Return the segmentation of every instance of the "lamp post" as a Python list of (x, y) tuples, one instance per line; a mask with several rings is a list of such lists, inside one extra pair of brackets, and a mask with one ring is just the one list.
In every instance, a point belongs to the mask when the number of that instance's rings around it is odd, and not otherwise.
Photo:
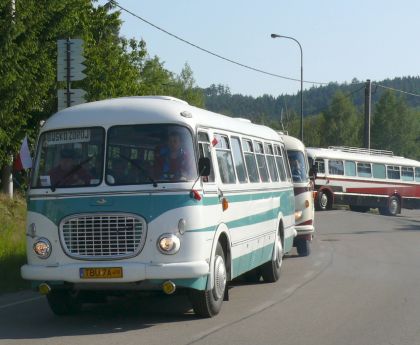
[(273, 38), (283, 38), (290, 39), (294, 41), (299, 45), (301, 57), (301, 76), (300, 80), (301, 84), (300, 101), (301, 105), (300, 110), (301, 119), (300, 124), (300, 136), (302, 143), (303, 141), (303, 53), (301, 45), (298, 40), (292, 37), (282, 35), (274, 34), (275, 33), (271, 34), (272, 39)]

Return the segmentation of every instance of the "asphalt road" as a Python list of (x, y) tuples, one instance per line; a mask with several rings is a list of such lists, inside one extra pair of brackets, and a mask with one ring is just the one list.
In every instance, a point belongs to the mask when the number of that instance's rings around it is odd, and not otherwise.
[(87, 344), (91, 345), (126, 344), (183, 344), (260, 344), (363, 345), (402, 344), (413, 345), (420, 344), (420, 211), (404, 211), (402, 216), (388, 217), (369, 213), (364, 214), (341, 210), (316, 213), (317, 235), (313, 242), (311, 256), (304, 258), (297, 257), (293, 252), (284, 260), (281, 280), (273, 284), (236, 282), (230, 289), (230, 301), (224, 303), (221, 314), (212, 319), (197, 319), (191, 311), (184, 296), (116, 299), (107, 304), (89, 305), (77, 316), (57, 317), (51, 313), (44, 298), (30, 292), (0, 296), (0, 344)]

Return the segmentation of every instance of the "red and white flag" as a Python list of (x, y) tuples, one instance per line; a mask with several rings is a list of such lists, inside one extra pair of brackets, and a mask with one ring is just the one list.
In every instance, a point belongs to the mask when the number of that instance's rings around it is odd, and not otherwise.
[(26, 169), (32, 168), (32, 160), (28, 144), (27, 136), (25, 136), (22, 143), (19, 154), (16, 158), (14, 164), (14, 170), (16, 171), (20, 171)]

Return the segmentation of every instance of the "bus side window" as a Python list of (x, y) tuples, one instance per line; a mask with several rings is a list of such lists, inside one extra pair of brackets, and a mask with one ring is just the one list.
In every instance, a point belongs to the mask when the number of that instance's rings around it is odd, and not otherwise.
[(252, 142), (249, 140), (243, 139), (243, 148), (245, 159), (246, 166), (247, 168), (249, 181), (252, 183), (260, 182), (260, 181), (256, 159), (254, 153)]
[(285, 169), (286, 171), (287, 178), (290, 182), (292, 180), (292, 176), (290, 168), (290, 165), (287, 157), (288, 157), (286, 153), (285, 149), (282, 145), (281, 150), (282, 150), (282, 154), (284, 162)]
[(398, 166), (387, 166), (387, 177), (388, 179), (392, 179), (399, 180), (400, 178), (400, 167)]
[(274, 182), (279, 181), (279, 176), (277, 171), (276, 166), (273, 149), (272, 145), (266, 143), (265, 145), (266, 157), (270, 174), (272, 182), (273, 181)]
[(240, 143), (240, 139), (237, 137), (231, 137), (231, 140), (232, 150), (235, 166), (238, 179), (240, 183), (244, 183), (248, 182), (247, 174), (246, 173), (245, 164), (242, 152), (241, 144)]
[(386, 177), (386, 169), (384, 164), (373, 163), (372, 165), (373, 175), (374, 178), (383, 179), (387, 178)]
[(206, 177), (203, 177), (203, 182), (214, 182), (214, 172), (211, 154), (211, 146), (208, 134), (204, 132), (198, 132), (199, 155), (199, 158), (205, 157), (210, 159), (210, 175)]
[(281, 150), (279, 146), (277, 145), (274, 146), (275, 154), (275, 158), (278, 170), (280, 175), (280, 179), (281, 181), (285, 181), (287, 180), (286, 173), (285, 165), (283, 160)]
[(269, 182), (270, 179), (267, 167), (266, 158), (265, 160), (264, 150), (263, 146), (261, 142), (255, 142), (255, 150), (258, 166), (259, 171), (262, 182)]
[(315, 161), (316, 169), (318, 174), (325, 174), (325, 164), (324, 159), (316, 159)]
[(339, 160), (332, 160), (330, 159), (328, 163), (328, 167), (329, 171), (330, 174), (339, 175), (344, 175), (344, 170), (343, 161)]
[(371, 165), (370, 163), (366, 163), (358, 162), (357, 165), (357, 175), (360, 177), (372, 177)]
[(356, 165), (354, 161), (345, 161), (345, 175), (348, 176), (356, 176)]
[(414, 172), (412, 167), (402, 167), (401, 170), (401, 177), (403, 181), (414, 181)]
[(232, 184), (236, 183), (236, 179), (230, 146), (228, 137), (224, 135), (216, 134), (215, 136), (217, 140), (216, 149), (217, 161), (219, 168), (219, 172), (222, 183), (227, 184)]
[(415, 168), (415, 180), (418, 182), (420, 182), (420, 168)]

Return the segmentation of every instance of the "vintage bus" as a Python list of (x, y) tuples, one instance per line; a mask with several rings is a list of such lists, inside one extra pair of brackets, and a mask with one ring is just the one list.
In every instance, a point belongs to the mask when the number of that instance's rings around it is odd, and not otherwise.
[(216, 316), (228, 294), (227, 285), (229, 281), (249, 271), (257, 271), (267, 283), (278, 280), (284, 254), (292, 249), (295, 234), (293, 184), (285, 176), (290, 174), (283, 142), (273, 129), (199, 109), (173, 97), (151, 96), (120, 98), (89, 103), (68, 108), (57, 113), (47, 120), (40, 132), (28, 200), (27, 235), (27, 264), (20, 268), (23, 278), (33, 281), (36, 288), (45, 295), (52, 310), (57, 315), (72, 313), (95, 297), (135, 290), (160, 291), (171, 295), (175, 290), (187, 292), (195, 313), (204, 317)]
[(295, 197), (295, 226), (297, 233), (294, 243), (297, 251), (300, 256), (306, 256), (310, 254), (310, 246), (314, 233), (314, 217), (313, 186), (311, 166), (309, 165), (305, 145), (298, 139), (281, 132), (279, 132), (284, 142), (290, 164)]
[(333, 204), (340, 204), (349, 205), (351, 210), (365, 212), (372, 208), (377, 208), (382, 215), (396, 215), (401, 213), (401, 208), (408, 208), (413, 209), (420, 208), (420, 162), (402, 157), (394, 156), (391, 151), (346, 147), (332, 147), (326, 148), (308, 148), (307, 151), (311, 162), (315, 164), (317, 172), (317, 177), (315, 182), (316, 196), (315, 200), (316, 208), (320, 210), (332, 209)]

